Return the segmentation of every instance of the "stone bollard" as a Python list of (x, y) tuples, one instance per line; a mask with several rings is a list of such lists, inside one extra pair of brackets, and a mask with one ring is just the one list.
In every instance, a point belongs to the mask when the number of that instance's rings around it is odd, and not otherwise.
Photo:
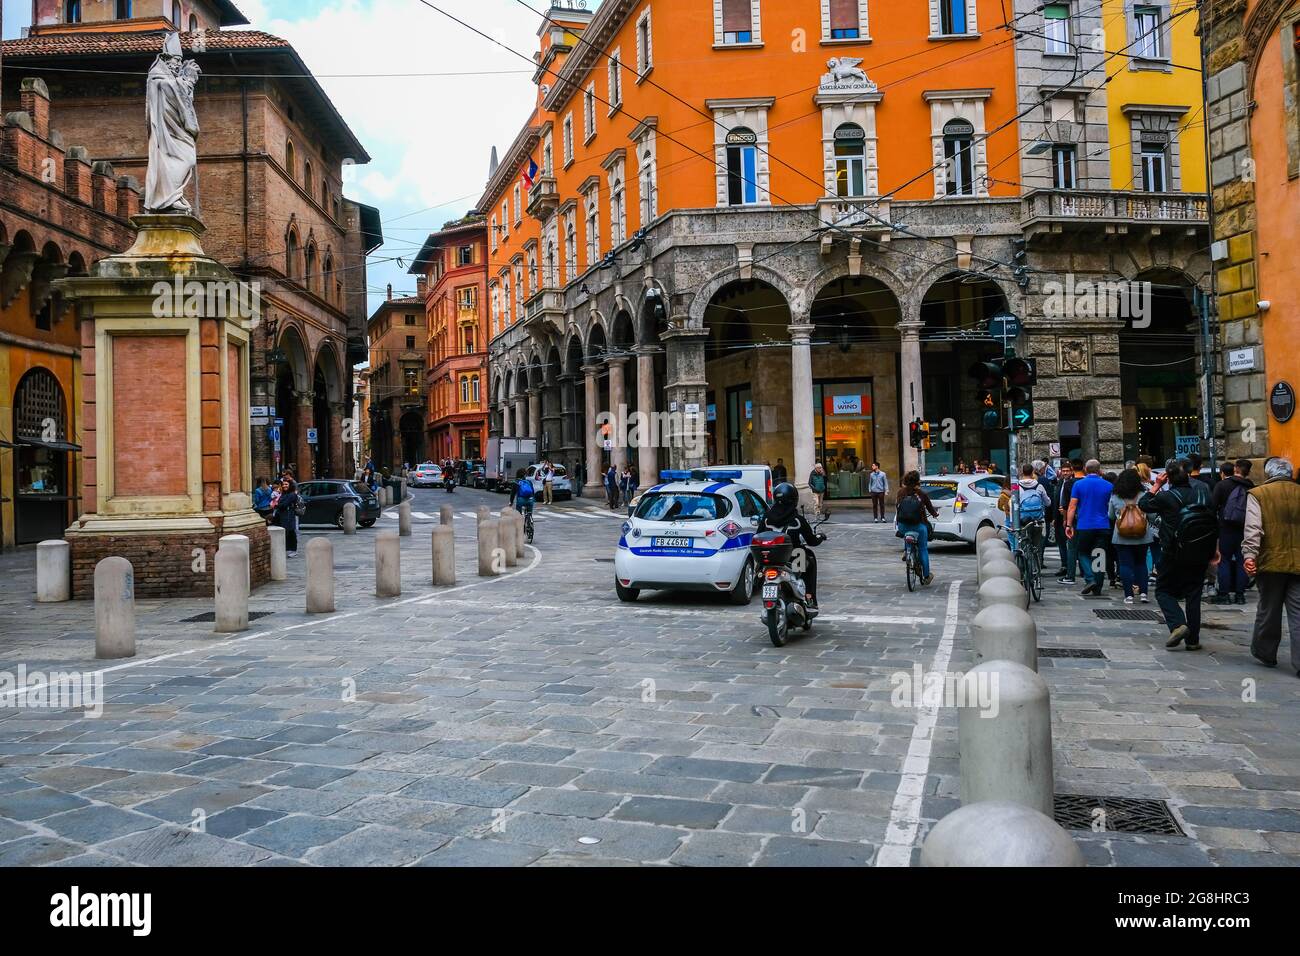
[(375, 540), (376, 597), (387, 598), (401, 596), (400, 549), (400, 535), (396, 532), (386, 531), (380, 533)]
[(497, 554), (501, 549), (500, 537), (501, 521), (494, 519), (481, 520), (478, 526), (478, 574), (482, 577), (492, 577), (498, 574)]
[(1006, 604), (1022, 610), (1027, 610), (1029, 606), (1029, 596), (1017, 578), (999, 576), (986, 579), (980, 586), (978, 594), (980, 610), (997, 604)]
[(440, 525), (446, 527), (452, 527), (454, 523), (454, 509), (449, 505), (442, 505), (439, 512), (440, 518)]
[(985, 540), (994, 540), (998, 539), (998, 532), (995, 527), (986, 525), (979, 528), (977, 531), (976, 541), (977, 547), (982, 544)]
[(1083, 867), (1084, 860), (1074, 840), (1051, 818), (1035, 810), (1015, 803), (992, 801), (966, 805), (947, 815), (932, 828), (922, 847), (920, 862), (921, 867)]
[(434, 586), (454, 586), (456, 582), (454, 529), (449, 525), (435, 527), (432, 531), (432, 582)]
[(102, 660), (129, 658), (136, 656), (136, 639), (133, 568), (129, 561), (120, 557), (111, 557), (98, 562), (94, 574), (94, 600), (96, 643), (96, 658)]
[(333, 613), (335, 609), (334, 552), (332, 541), (324, 537), (315, 537), (308, 542), (306, 552), (306, 613), (311, 614)]
[(1020, 571), (1018, 566), (1012, 558), (997, 556), (981, 562), (978, 569), (978, 584), (982, 584), (996, 577), (1007, 577), (1020, 582)]
[(240, 550), (249, 566), (249, 577), (251, 583), (251, 550), (250, 541), (247, 536), (239, 534), (232, 534), (221, 537), (218, 544), (218, 552), (224, 549), (233, 548)]
[(403, 500), (399, 505), (399, 537), (410, 537), (412, 533), (411, 520), (411, 502), (407, 500)]
[(284, 528), (271, 525), (268, 529), (270, 540), (270, 580), (280, 582), (287, 580), (287, 551), (286, 546), (287, 534)]
[(1052, 816), (1054, 784), (1049, 690), (1045, 681), (1031, 669), (1012, 661), (996, 660), (981, 664), (964, 675), (964, 699), (958, 709), (958, 741), (960, 757), (961, 800), (964, 805), (990, 801), (1011, 801)]
[(513, 509), (502, 509), (499, 521), (499, 546), (504, 553), (505, 567), (510, 568), (518, 566), (518, 549), (517, 538), (522, 537), (522, 525)]
[(1037, 672), (1038, 668), (1038, 653), (1036, 624), (1028, 612), (1001, 603), (981, 610), (972, 621), (975, 664), (996, 660), (1012, 661)]
[(355, 503), (349, 502), (344, 504), (342, 514), (342, 528), (345, 535), (350, 536), (357, 534), (357, 515)]
[(977, 555), (980, 562), (991, 559), (995, 556), (1010, 556), (1011, 552), (1008, 544), (998, 539), (989, 539), (977, 546)]
[(250, 588), (248, 561), (246, 553), (236, 544), (219, 548), (214, 561), (215, 569), (215, 632), (221, 634), (236, 633), (249, 629), (248, 607)]
[(489, 520), (491, 516), (491, 512), (488, 506), (480, 505), (476, 510), (476, 515), (477, 523), (480, 524), (484, 521)]
[(37, 603), (63, 603), (71, 600), (71, 557), (70, 544), (63, 540), (53, 540), (40, 543), (37, 549)]

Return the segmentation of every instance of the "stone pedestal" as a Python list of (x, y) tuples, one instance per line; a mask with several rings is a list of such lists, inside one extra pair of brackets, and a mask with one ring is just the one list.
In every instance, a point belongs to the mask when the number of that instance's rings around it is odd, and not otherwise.
[(94, 566), (105, 557), (122, 556), (134, 566), (135, 592), (139, 597), (212, 597), (216, 554), (221, 537), (237, 533), (249, 539), (250, 580), (255, 589), (270, 577), (269, 537), (264, 521), (251, 508), (252, 481), (249, 430), (249, 334), (260, 307), (257, 294), (201, 249), (202, 224), (192, 216), (143, 214), (132, 219), (139, 232), (131, 249), (98, 262), (89, 276), (61, 280), (58, 290), (78, 308), (82, 341), (84, 457), (82, 493), (85, 513), (65, 535), (72, 549), (74, 595), (80, 600), (92, 596)]

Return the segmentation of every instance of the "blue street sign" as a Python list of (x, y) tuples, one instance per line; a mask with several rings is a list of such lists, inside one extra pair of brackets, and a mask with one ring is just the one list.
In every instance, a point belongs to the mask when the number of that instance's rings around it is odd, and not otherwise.
[(314, 445), (318, 443), (318, 429), (307, 429), (307, 443)]
[(1001, 313), (991, 317), (988, 322), (988, 334), (993, 338), (1001, 340), (1018, 338), (1021, 331), (1021, 324), (1018, 317), (1009, 313)]
[(281, 434), (280, 427), (276, 426), (271, 426), (268, 430), (268, 434), (271, 441), (278, 443), (281, 439)]

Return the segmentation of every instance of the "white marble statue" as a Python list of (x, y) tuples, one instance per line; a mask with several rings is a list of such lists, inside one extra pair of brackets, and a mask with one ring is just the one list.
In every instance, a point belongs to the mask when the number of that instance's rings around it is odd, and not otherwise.
[(199, 125), (194, 107), (194, 90), (201, 70), (193, 60), (184, 62), (179, 33), (167, 33), (161, 53), (149, 71), (147, 82), (147, 116), (149, 127), (149, 146), (144, 208), (147, 213), (172, 213), (192, 215), (194, 210), (185, 196), (185, 190), (196, 174)]

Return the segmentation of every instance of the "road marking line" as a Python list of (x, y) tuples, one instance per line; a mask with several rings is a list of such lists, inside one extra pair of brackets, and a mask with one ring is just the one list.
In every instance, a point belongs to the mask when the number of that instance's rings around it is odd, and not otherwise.
[[(902, 774), (892, 807), (886, 835), (875, 861), (876, 867), (910, 867), (913, 847), (919, 828), (924, 788), (928, 776), (934, 732), (941, 706), (920, 708), (902, 770)], [(960, 590), (962, 583), (959, 579), (951, 584), (943, 634), (931, 665), (931, 673), (945, 674), (950, 663), (958, 620)]]
[[(248, 641), (270, 637), (304, 628), (321, 626), (371, 613), (376, 609), (368, 608), (321, 617), (314, 617), (310, 620), (208, 644), (186, 650), (144, 659), (134, 659), (125, 663), (88, 672), (92, 675), (105, 675), (234, 646)], [(465, 591), (487, 584), (503, 581), (531, 572), (540, 566), (542, 554), (536, 547), (527, 546), (534, 553), (531, 562), (515, 571), (450, 588), (424, 592), (413, 597), (382, 605), (384, 609), (420, 603), (436, 603), (436, 599), (444, 595)], [(83, 681), (86, 673), (76, 671), (75, 676), (64, 677), (56, 682), (24, 687), (0, 693), (0, 700), (62, 685), (69, 680)]]

